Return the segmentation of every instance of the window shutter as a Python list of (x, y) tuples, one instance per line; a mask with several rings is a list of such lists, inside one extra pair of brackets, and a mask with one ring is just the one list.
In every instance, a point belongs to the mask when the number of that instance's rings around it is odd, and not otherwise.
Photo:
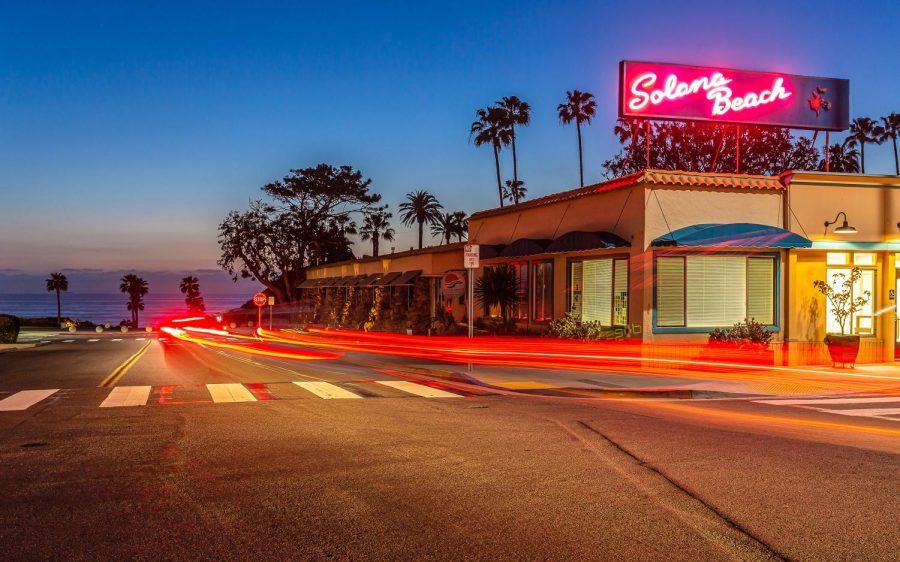
[(771, 325), (775, 324), (774, 309), (775, 260), (770, 257), (750, 257), (747, 261), (747, 318), (752, 319), (762, 324)]
[(685, 288), (684, 284), (685, 264), (685, 257), (659, 257), (656, 264), (657, 272), (657, 326), (664, 327), (681, 327), (685, 325)]
[(708, 327), (729, 326), (746, 318), (746, 258), (742, 256), (688, 256), (686, 260), (687, 274), (687, 325), (691, 327)]
[(582, 320), (587, 321), (600, 321), (603, 326), (611, 325), (612, 310), (611, 306), (612, 286), (612, 260), (607, 259), (599, 260), (584, 260), (583, 265), (583, 297)]

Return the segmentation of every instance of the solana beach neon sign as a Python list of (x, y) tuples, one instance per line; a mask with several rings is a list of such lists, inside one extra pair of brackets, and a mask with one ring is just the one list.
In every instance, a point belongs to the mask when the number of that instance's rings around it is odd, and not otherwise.
[[(842, 130), (846, 128), (849, 114), (849, 84), (847, 80), (765, 72), (647, 62), (623, 61), (620, 65), (620, 85), (619, 116), (646, 119), (711, 121), (728, 123), (777, 126), (803, 129)], [(811, 94), (822, 91), (828, 98), (826, 111), (815, 111), (808, 99)]]

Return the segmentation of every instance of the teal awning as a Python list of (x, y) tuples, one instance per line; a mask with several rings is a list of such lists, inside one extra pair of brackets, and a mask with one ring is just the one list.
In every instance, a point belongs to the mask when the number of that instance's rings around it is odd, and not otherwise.
[(723, 224), (703, 224), (693, 225), (681, 228), (659, 237), (652, 241), (651, 246), (660, 247), (694, 247), (721, 248), (742, 247), (771, 248), (809, 248), (813, 245), (810, 240), (790, 231), (773, 226), (750, 223), (727, 223)]

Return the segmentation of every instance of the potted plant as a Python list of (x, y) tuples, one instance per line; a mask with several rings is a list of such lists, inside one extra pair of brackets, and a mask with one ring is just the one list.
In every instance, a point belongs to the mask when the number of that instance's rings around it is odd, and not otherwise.
[(814, 281), (815, 288), (824, 295), (841, 330), (840, 334), (827, 333), (825, 339), (833, 365), (854, 365), (858, 356), (860, 340), (858, 335), (847, 335), (846, 330), (846, 323), (849, 318), (867, 304), (871, 296), (870, 291), (865, 291), (863, 295), (854, 297), (852, 289), (854, 285), (861, 277), (861, 270), (857, 267), (852, 267), (849, 277), (844, 273), (835, 273), (831, 284), (820, 280)]

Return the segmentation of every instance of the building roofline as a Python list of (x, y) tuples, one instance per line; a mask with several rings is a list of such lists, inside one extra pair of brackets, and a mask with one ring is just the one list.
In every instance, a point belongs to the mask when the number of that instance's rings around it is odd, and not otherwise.
[(800, 185), (814, 185), (864, 187), (886, 187), (900, 188), (900, 176), (883, 174), (865, 174), (842, 172), (833, 172), (798, 170), (788, 170), (779, 175), (779, 180), (785, 188), (793, 184)]
[(348, 260), (344, 260), (339, 262), (327, 263), (306, 268), (307, 271), (329, 267), (336, 267), (350, 264), (375, 262), (386, 259), (393, 259), (417, 255), (433, 253), (443, 253), (462, 249), (466, 242), (459, 242), (457, 243), (446, 244), (435, 246), (426, 247), (419, 249), (415, 249), (388, 254), (384, 254), (377, 256), (365, 256)]
[(468, 220), (475, 220), (512, 213), (580, 198), (604, 192), (627, 188), (642, 183), (658, 185), (687, 187), (730, 188), (768, 190), (780, 190), (784, 187), (777, 176), (724, 173), (714, 173), (648, 169), (595, 184), (552, 194), (513, 205), (480, 211), (472, 214)]

